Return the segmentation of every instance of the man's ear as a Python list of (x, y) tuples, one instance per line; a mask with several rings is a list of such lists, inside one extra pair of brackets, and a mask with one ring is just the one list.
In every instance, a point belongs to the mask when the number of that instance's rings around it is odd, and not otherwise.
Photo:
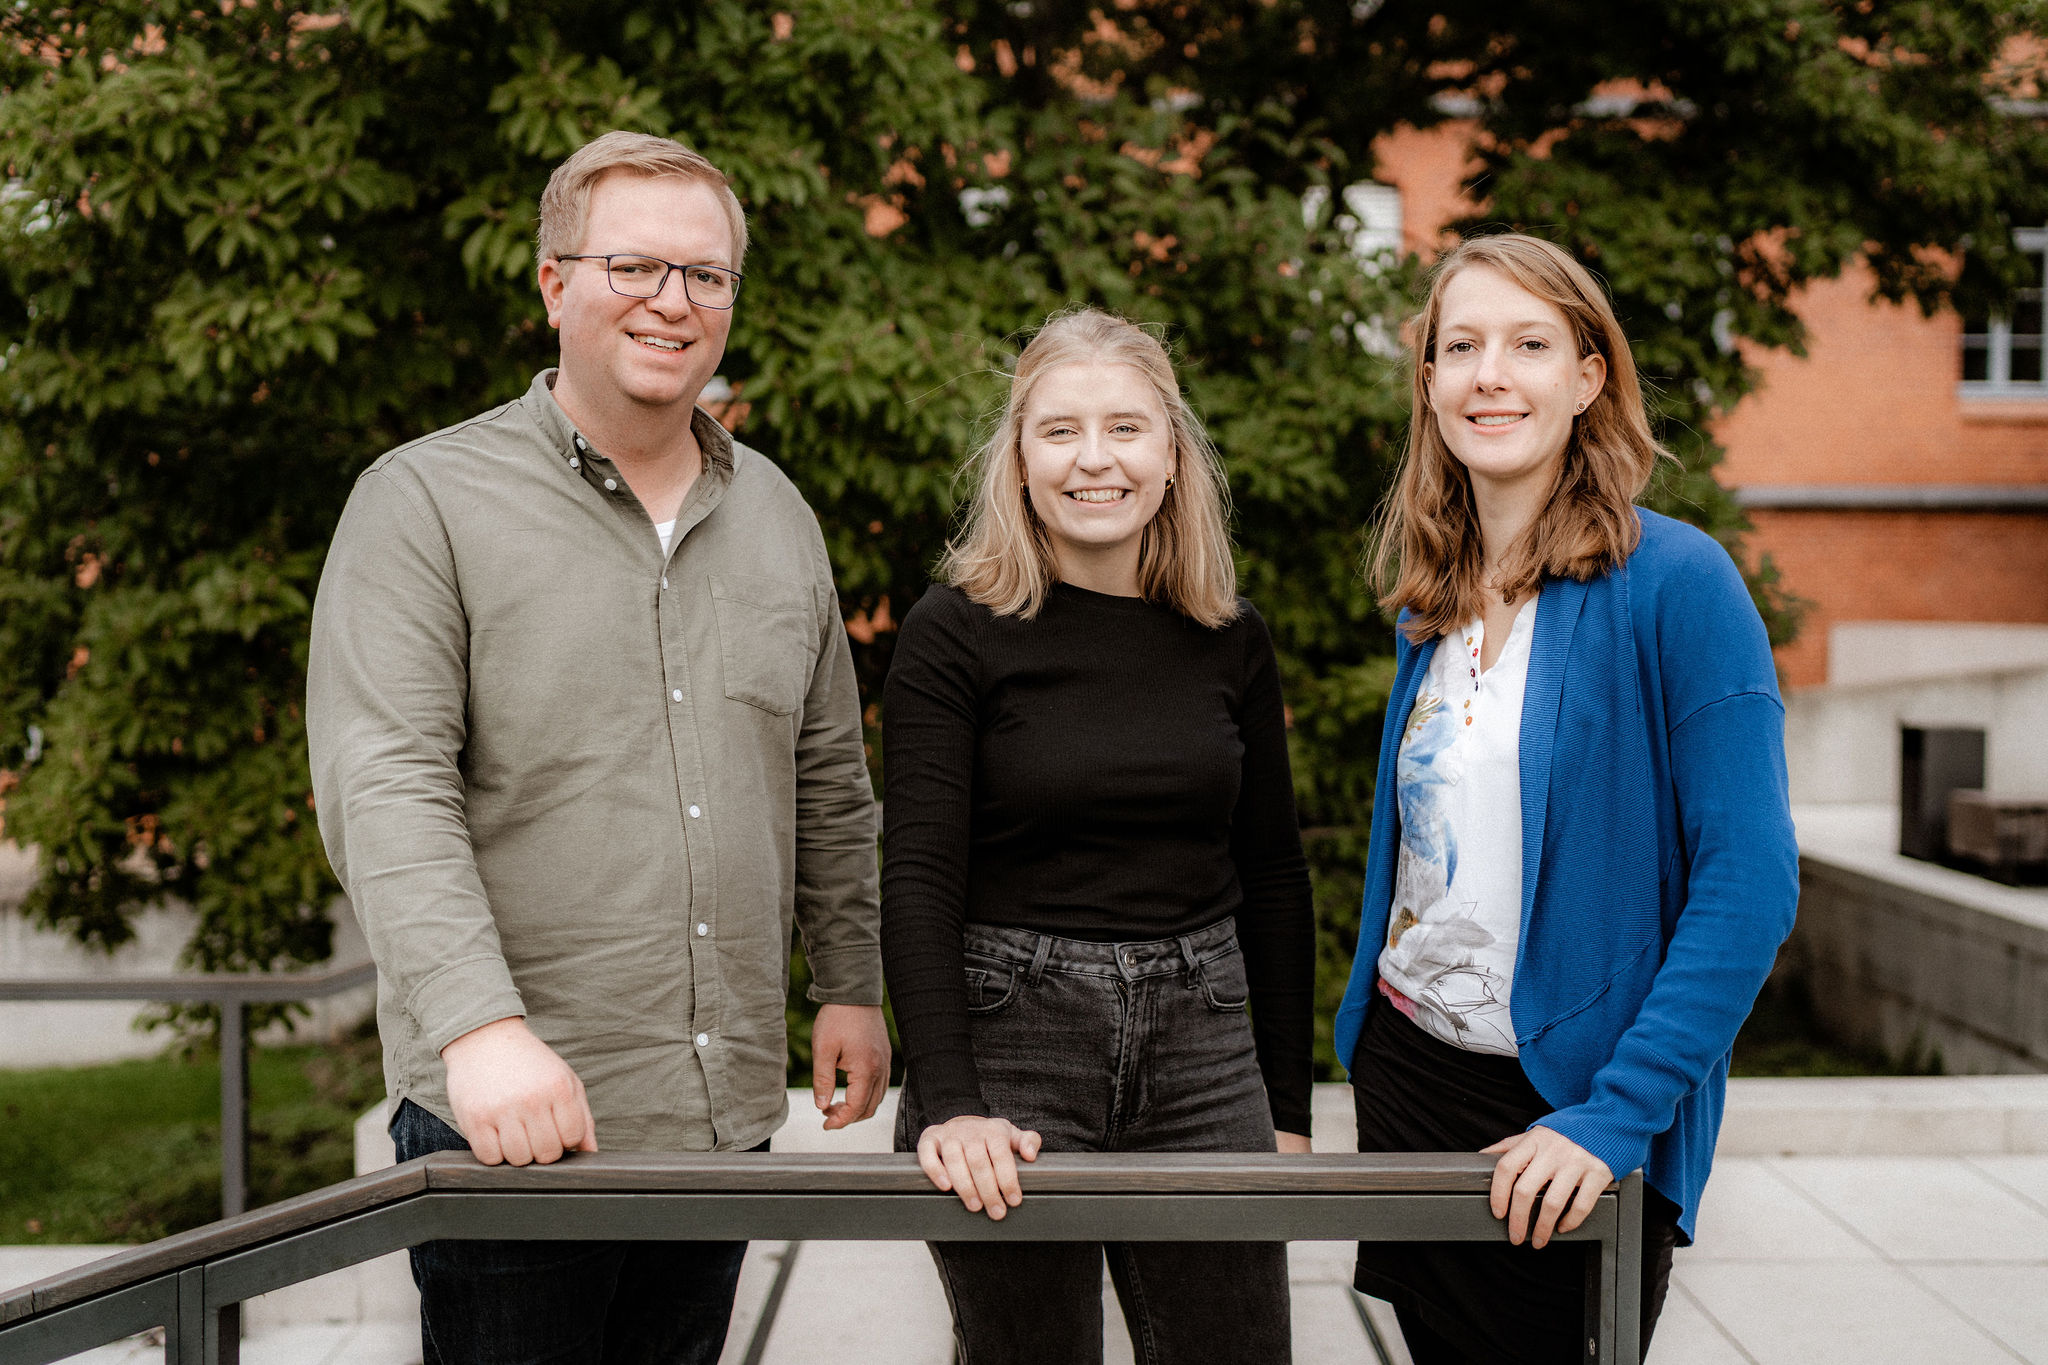
[(566, 278), (560, 261), (552, 257), (541, 260), (537, 270), (537, 279), (549, 326), (558, 330), (561, 324), (561, 301), (566, 288)]

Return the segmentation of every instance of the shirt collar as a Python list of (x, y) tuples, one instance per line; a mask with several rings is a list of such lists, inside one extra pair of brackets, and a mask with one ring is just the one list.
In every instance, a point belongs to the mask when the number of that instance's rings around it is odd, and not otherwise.
[[(587, 456), (608, 464), (610, 460), (584, 438), (553, 396), (552, 391), (559, 370), (550, 367), (538, 373), (521, 401), (549, 444), (565, 462)], [(734, 468), (734, 444), (730, 433), (700, 406), (692, 410), (692, 428), (705, 458), (705, 472), (722, 483), (730, 479)]]

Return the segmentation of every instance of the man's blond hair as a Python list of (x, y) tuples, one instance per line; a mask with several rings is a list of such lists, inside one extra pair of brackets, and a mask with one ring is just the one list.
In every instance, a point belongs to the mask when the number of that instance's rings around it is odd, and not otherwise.
[(578, 252), (586, 228), (592, 191), (603, 177), (615, 171), (647, 177), (673, 177), (707, 186), (718, 194), (727, 217), (733, 244), (732, 269), (742, 269), (748, 238), (744, 212), (725, 174), (700, 154), (668, 138), (617, 130), (601, 135), (570, 156), (553, 172), (540, 200), (536, 259), (543, 261)]

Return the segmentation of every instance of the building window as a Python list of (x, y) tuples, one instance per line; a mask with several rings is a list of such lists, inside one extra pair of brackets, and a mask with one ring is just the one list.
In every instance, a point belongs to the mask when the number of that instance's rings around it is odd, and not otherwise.
[(2048, 229), (2027, 229), (2016, 232), (2015, 241), (2030, 260), (2030, 284), (2017, 293), (2009, 316), (1976, 315), (1965, 319), (1962, 343), (1963, 397), (2048, 397), (2048, 378), (2044, 378), (2043, 312), (2044, 284), (2048, 284)]
[[(1401, 190), (1396, 186), (1365, 180), (1343, 188), (1340, 209), (1331, 225), (1343, 234), (1352, 253), (1367, 265), (1368, 272), (1377, 273), (1384, 253), (1391, 252), (1397, 259), (1404, 249)], [(1331, 200), (1328, 189), (1321, 186), (1311, 186), (1302, 193), (1304, 224), (1314, 227)]]

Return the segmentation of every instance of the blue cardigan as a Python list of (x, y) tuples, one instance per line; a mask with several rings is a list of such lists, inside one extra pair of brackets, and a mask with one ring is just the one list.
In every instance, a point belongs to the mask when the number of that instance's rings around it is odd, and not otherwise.
[[(1523, 852), (1522, 933), (1510, 995), (1521, 1066), (1555, 1112), (1540, 1121), (1598, 1156), (1618, 1175), (1642, 1167), (1647, 1182), (1680, 1206), (1680, 1231), (1688, 1243), (1721, 1121), (1730, 1048), (1793, 922), (1799, 883), (1783, 750), (1783, 713), (1766, 633), (1737, 570), (1722, 548), (1698, 529), (1643, 510), (1643, 539), (1626, 563), (1589, 582), (1546, 579), (1538, 602), (1519, 741)], [(1395, 763), (1400, 737), (1436, 642), (1412, 646), (1402, 637), (1384, 726), (1357, 957), (1335, 1025), (1337, 1055), (1349, 1064), (1361, 1033), (1390, 910), (1400, 838)]]

